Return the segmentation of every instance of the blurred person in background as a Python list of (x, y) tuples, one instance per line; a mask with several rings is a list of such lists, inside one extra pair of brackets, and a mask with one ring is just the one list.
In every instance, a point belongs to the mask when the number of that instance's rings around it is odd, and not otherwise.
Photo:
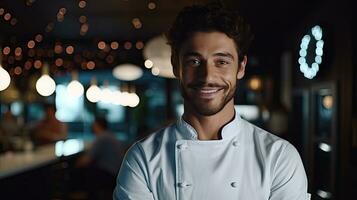
[(45, 114), (43, 119), (38, 122), (37, 123), (33, 131), (33, 137), (35, 144), (40, 144), (38, 145), (52, 143), (60, 140), (64, 140), (67, 138), (68, 132), (66, 123), (62, 122), (57, 119), (55, 115), (56, 111), (56, 108), (54, 104), (45, 104), (44, 107)]
[(16, 117), (16, 116), (13, 115), (10, 109), (3, 114), (3, 115), (0, 121), (0, 153), (2, 150), (4, 151), (8, 150), (12, 148), (13, 148), (11, 142), (12, 137), (13, 137), (17, 136), (21, 134), (21, 130), (22, 126), (18, 121)]
[(11, 136), (19, 134), (21, 127), (21, 125), (19, 124), (17, 119), (16, 116), (14, 116), (10, 110), (7, 110), (3, 115), (3, 116), (0, 121), (0, 128), (5, 135)]
[[(77, 174), (77, 182), (82, 181), (78, 184), (83, 186), (83, 181), (91, 199), (111, 199), (113, 190), (115, 186), (115, 179), (118, 172), (127, 147), (127, 144), (121, 141), (116, 138), (114, 133), (110, 132), (108, 128), (108, 124), (107, 120), (103, 117), (96, 117), (92, 125), (92, 130), (95, 136), (95, 138), (92, 144), (86, 152), (78, 158), (76, 165), (79, 170), (76, 171), (81, 171), (81, 174)], [(82, 176), (79, 181), (78, 176)]]

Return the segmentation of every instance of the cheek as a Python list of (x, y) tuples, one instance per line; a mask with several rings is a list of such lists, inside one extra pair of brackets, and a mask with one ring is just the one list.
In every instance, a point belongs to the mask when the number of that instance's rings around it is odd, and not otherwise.
[(235, 85), (237, 81), (237, 73), (235, 70), (234, 72), (232, 71), (228, 72), (227, 72), (222, 76), (225, 78), (223, 78), (225, 81), (230, 83), (230, 85)]
[(195, 72), (194, 74), (193, 70), (185, 70), (187, 71), (183, 71), (182, 74), (182, 78), (181, 78), (183, 83), (189, 83), (195, 80)]

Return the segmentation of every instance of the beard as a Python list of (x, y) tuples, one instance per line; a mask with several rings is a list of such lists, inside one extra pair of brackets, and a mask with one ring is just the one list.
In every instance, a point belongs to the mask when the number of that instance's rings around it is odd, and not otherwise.
[[(228, 83), (224, 85), (212, 84), (199, 83), (193, 84), (189, 84), (186, 88), (180, 81), (180, 88), (182, 96), (183, 96), (186, 109), (191, 109), (196, 113), (203, 116), (211, 116), (216, 114), (223, 110), (228, 103), (232, 100), (235, 94), (236, 87), (236, 83), (230, 87)], [(212, 100), (203, 100), (196, 96), (197, 90), (196, 92), (194, 88), (199, 88), (204, 86), (211, 87), (217, 87), (222, 88), (217, 92), (220, 93), (224, 93), (216, 97)]]

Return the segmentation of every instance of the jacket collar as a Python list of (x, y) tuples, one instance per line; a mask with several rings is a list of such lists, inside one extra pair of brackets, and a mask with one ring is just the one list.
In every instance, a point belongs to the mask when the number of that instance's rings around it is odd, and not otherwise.
[[(237, 112), (236, 110), (235, 113), (234, 119), (225, 125), (223, 127), (221, 130), (222, 140), (229, 140), (236, 136), (241, 132), (242, 126), (242, 121), (243, 121)], [(182, 116), (181, 116), (177, 122), (176, 125), (180, 133), (183, 137), (183, 139), (192, 140), (198, 140), (198, 135), (196, 130), (188, 123), (184, 120)]]

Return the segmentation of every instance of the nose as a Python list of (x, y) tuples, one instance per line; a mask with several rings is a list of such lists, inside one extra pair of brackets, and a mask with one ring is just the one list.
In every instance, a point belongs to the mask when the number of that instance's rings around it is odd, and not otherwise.
[(198, 75), (199, 80), (203, 81), (204, 82), (210, 82), (213, 78), (215, 73), (214, 72), (214, 66), (208, 62), (206, 60), (205, 62), (201, 62), (203, 63), (199, 66), (197, 75)]

